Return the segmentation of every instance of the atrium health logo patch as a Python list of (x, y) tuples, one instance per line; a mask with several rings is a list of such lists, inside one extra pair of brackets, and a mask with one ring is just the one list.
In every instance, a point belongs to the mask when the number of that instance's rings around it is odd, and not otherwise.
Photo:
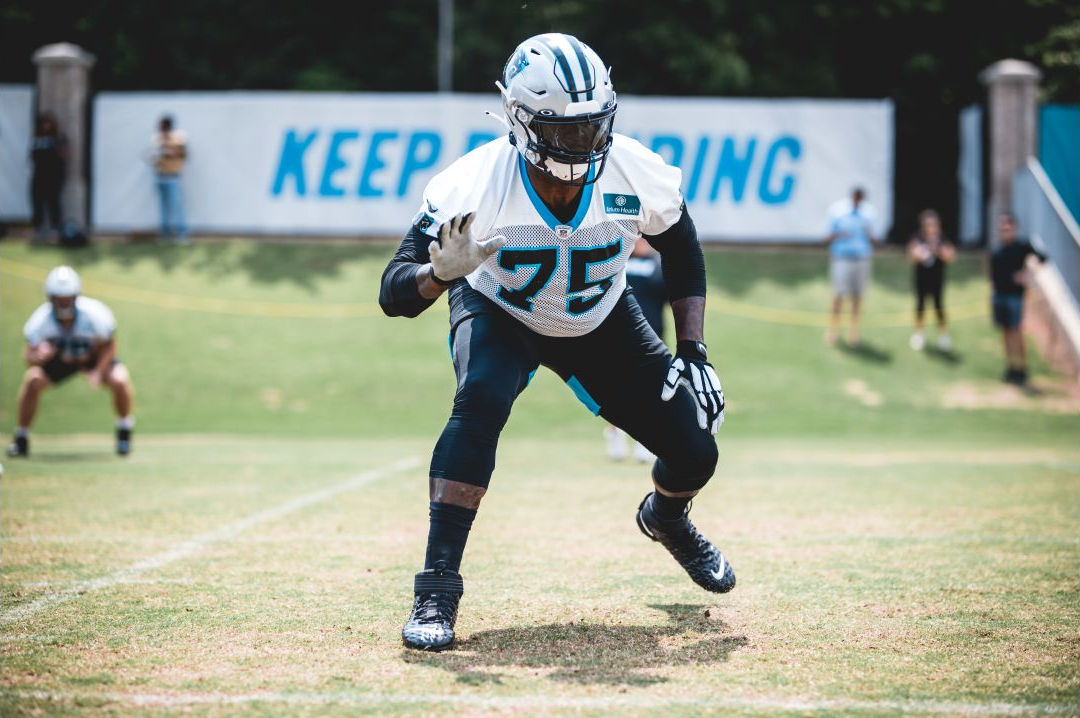
[(640, 201), (638, 197), (634, 195), (604, 193), (604, 202), (605, 212), (609, 214), (636, 215), (640, 214)]

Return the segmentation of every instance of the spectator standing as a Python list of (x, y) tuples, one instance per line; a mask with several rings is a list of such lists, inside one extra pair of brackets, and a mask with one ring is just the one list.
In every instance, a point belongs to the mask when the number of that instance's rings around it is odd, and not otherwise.
[(61, 230), (62, 212), (60, 197), (65, 178), (68, 150), (66, 138), (59, 130), (55, 116), (49, 112), (38, 113), (35, 119), (34, 134), (30, 150), (30, 158), (32, 165), (31, 194), (34, 241), (43, 241), (48, 238), (57, 239)]
[(160, 202), (161, 226), (161, 241), (185, 244), (189, 241), (187, 234), (181, 187), (181, 178), (188, 154), (186, 132), (174, 128), (172, 116), (163, 116), (159, 122), (159, 128), (152, 138), (153, 163), (156, 174), (156, 185)]
[[(658, 254), (644, 238), (638, 238), (627, 262), (626, 269), (627, 281), (648, 324), (662, 342), (664, 334), (664, 306), (667, 301), (667, 293)], [(616, 426), (609, 424), (604, 431), (609, 459), (620, 461), (627, 456), (627, 434)], [(641, 444), (635, 440), (633, 450), (633, 460), (645, 463), (653, 461), (656, 457)]]
[(916, 297), (915, 329), (909, 343), (913, 350), (920, 351), (925, 347), (924, 316), (926, 298), (933, 299), (937, 322), (937, 347), (944, 352), (952, 351), (952, 343), (947, 331), (947, 322), (943, 302), (945, 266), (955, 258), (955, 245), (942, 233), (939, 215), (933, 209), (927, 209), (919, 214), (919, 228), (908, 243), (908, 255), (914, 267), (914, 285)]
[(851, 305), (851, 318), (848, 330), (848, 344), (854, 346), (860, 342), (859, 322), (862, 298), (869, 283), (873, 248), (877, 241), (873, 231), (874, 211), (871, 205), (865, 201), (865, 190), (856, 187), (852, 192), (850, 200), (840, 200), (831, 207), (829, 229), (826, 241), (830, 249), (830, 276), (833, 292), (832, 310), (826, 339), (831, 345), (838, 340), (841, 311), (844, 297), (848, 297)]
[(1006, 367), (1002, 380), (1020, 386), (1026, 385), (1028, 379), (1026, 346), (1021, 328), (1025, 289), (1030, 280), (1030, 274), (1026, 268), (1027, 257), (1034, 256), (1041, 262), (1045, 260), (1045, 256), (1034, 248), (1029, 242), (1018, 237), (1015, 217), (1009, 213), (1001, 213), (997, 221), (999, 247), (991, 254), (991, 275), (993, 288), (992, 309), (995, 324), (1002, 330)]

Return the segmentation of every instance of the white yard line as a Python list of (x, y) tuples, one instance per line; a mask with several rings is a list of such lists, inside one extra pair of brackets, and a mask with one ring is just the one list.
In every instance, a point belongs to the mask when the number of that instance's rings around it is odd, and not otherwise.
[(875, 712), (889, 715), (912, 714), (941, 714), (971, 716), (1079, 716), (1077, 704), (1028, 704), (997, 702), (982, 703), (926, 700), (895, 701), (887, 700), (820, 700), (773, 697), (726, 698), (720, 697), (703, 699), (639, 695), (585, 696), (556, 697), (549, 694), (500, 696), (478, 695), (397, 694), (369, 692), (261, 692), (234, 694), (212, 693), (137, 693), (6, 689), (1, 694), (8, 700), (31, 700), (85, 705), (99, 703), (148, 708), (266, 704), (306, 706), (343, 706), (374, 707), (398, 705), (451, 705), (471, 708), (530, 711), (561, 709), (623, 709), (697, 707), (719, 710), (770, 710), (790, 712), (812, 712), (834, 710)]
[(420, 462), (417, 458), (412, 457), (362, 473), (341, 482), (287, 501), (183, 542), (168, 550), (101, 577), (74, 582), (62, 590), (47, 594), (27, 603), (6, 610), (0, 618), (0, 624), (10, 625), (34, 616), (42, 611), (87, 593), (116, 586), (147, 572), (158, 569), (196, 554), (213, 544), (228, 541), (244, 531), (261, 524), (276, 520), (291, 513), (361, 487), (383, 477), (418, 466)]

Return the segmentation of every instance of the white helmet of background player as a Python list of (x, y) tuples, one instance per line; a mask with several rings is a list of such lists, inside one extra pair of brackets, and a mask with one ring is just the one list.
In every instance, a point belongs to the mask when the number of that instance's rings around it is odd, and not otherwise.
[(75, 310), (74, 302), (64, 302), (62, 307), (55, 300), (59, 298), (76, 298), (81, 292), (81, 281), (74, 269), (69, 266), (58, 266), (51, 270), (47, 276), (44, 283), (45, 293), (53, 306), (53, 310), (57, 318), (65, 321), (74, 317)]
[(568, 184), (589, 184), (599, 178), (611, 146), (613, 121), (617, 108), (616, 97), (608, 70), (596, 52), (573, 36), (559, 33), (549, 33), (532, 37), (521, 43), (506, 62), (501, 82), (496, 83), (502, 93), (504, 109), (511, 129), (510, 141), (527, 161), (557, 181)]

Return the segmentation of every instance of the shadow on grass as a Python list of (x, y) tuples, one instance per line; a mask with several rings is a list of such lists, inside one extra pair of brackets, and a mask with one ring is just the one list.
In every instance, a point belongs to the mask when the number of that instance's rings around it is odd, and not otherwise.
[[(125, 461), (106, 448), (108, 444), (103, 442), (103, 449), (93, 449), (66, 451), (62, 450), (56, 451), (46, 449), (39, 451), (32, 447), (32, 456), (35, 464), (62, 463), (117, 463)], [(6, 465), (10, 468), (14, 464), (10, 463)], [(11, 462), (17, 461), (12, 458)]]
[[(146, 241), (99, 242), (70, 252), (73, 261), (80, 270), (104, 262), (113, 262), (126, 269), (132, 269), (141, 263), (154, 263), (165, 275), (181, 269), (215, 280), (237, 275), (247, 275), (253, 282), (270, 285), (289, 284), (313, 291), (319, 279), (340, 277), (346, 264), (366, 261), (386, 263), (395, 250), (386, 243), (298, 241), (289, 243), (212, 241), (198, 240), (189, 245), (161, 245)], [(44, 248), (53, 252), (56, 248)]]
[(946, 365), (954, 366), (960, 364), (963, 360), (961, 355), (953, 351), (945, 351), (935, 347), (927, 346), (924, 350), (924, 354), (929, 358)]
[(864, 340), (856, 344), (852, 345), (845, 342), (839, 342), (836, 347), (842, 352), (855, 358), (869, 362), (884, 364), (888, 364), (892, 362), (893, 356), (891, 352), (868, 343)]
[(746, 636), (732, 636), (726, 622), (705, 617), (706, 606), (671, 604), (649, 606), (666, 612), (670, 619), (668, 625), (656, 626), (607, 625), (587, 622), (517, 627), (480, 631), (459, 642), (453, 650), (438, 655), (406, 650), (403, 654), (404, 662), (440, 668), (457, 674), (457, 682), (477, 685), (502, 683), (500, 668), (522, 667), (544, 675), (552, 681), (580, 684), (626, 685), (641, 686), (665, 682), (664, 669), (685, 665), (709, 665), (725, 662), (732, 652), (749, 644)]

